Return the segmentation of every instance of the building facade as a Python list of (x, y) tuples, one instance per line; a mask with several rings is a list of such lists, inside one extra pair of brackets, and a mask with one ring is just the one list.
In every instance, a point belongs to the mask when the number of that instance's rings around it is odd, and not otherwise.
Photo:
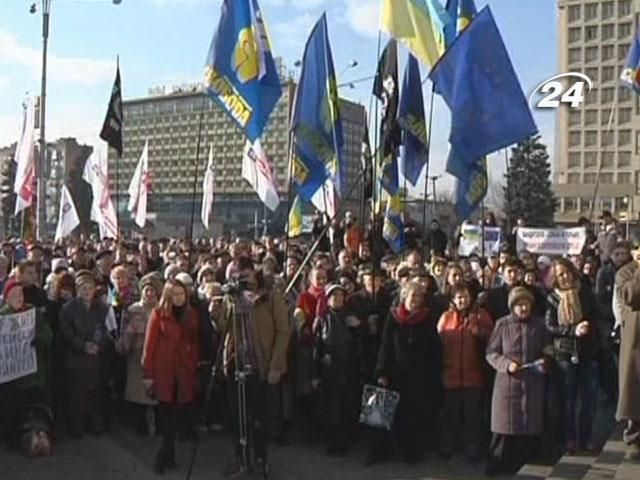
[[(241, 175), (242, 157), (246, 139), (241, 130), (228, 118), (227, 114), (196, 87), (165, 93), (165, 89), (153, 89), (147, 97), (123, 101), (125, 123), (123, 132), (124, 146), (123, 158), (116, 162), (116, 153), (110, 149), (108, 159), (112, 192), (116, 192), (120, 210), (121, 225), (126, 232), (133, 228), (126, 213), (128, 186), (146, 141), (149, 140), (149, 165), (153, 186), (149, 199), (148, 233), (157, 235), (188, 236), (192, 213), (194, 218), (194, 236), (205, 234), (200, 217), (203, 175), (211, 148), (213, 155), (215, 185), (214, 189), (213, 228), (208, 234), (217, 234), (221, 231), (252, 232), (257, 223), (261, 232), (266, 221), (270, 232), (282, 233), (287, 217), (289, 126), (295, 89), (293, 81), (283, 81), (283, 94), (272, 114), (262, 139), (263, 147), (272, 160), (282, 202), (276, 212), (266, 211), (256, 194)], [(340, 99), (350, 186), (358, 180), (365, 113), (364, 106)], [(359, 191), (355, 187), (354, 201)]]
[(593, 80), (593, 89), (589, 92), (585, 88), (585, 99), (578, 108), (562, 107), (558, 110), (554, 175), (554, 189), (559, 202), (556, 220), (561, 223), (572, 223), (582, 216), (589, 217), (593, 210), (594, 218), (604, 210), (609, 210), (622, 219), (628, 214), (637, 221), (640, 204), (638, 185), (640, 170), (640, 98), (628, 89), (619, 86), (619, 78), (631, 44), (639, 26), (640, 0), (558, 0), (559, 73), (570, 72), (582, 72)]

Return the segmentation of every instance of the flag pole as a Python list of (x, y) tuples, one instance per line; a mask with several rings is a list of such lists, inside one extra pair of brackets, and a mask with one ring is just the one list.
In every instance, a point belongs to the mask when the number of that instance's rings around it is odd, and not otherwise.
[[(374, 277), (377, 272), (379, 262), (377, 256), (377, 251), (376, 244), (381, 241), (381, 236), (378, 231), (378, 216), (377, 207), (380, 201), (381, 191), (379, 191), (380, 186), (378, 180), (378, 155), (381, 149), (379, 143), (380, 139), (379, 130), (379, 101), (376, 99), (372, 88), (371, 98), (371, 102), (374, 102), (374, 144), (376, 149), (374, 155), (372, 156), (373, 166), (372, 191), (371, 208), (371, 239), (370, 250), (373, 260)], [(381, 48), (381, 31), (379, 28), (377, 43), (377, 55), (376, 59), (379, 63)], [(376, 66), (376, 72), (374, 78), (374, 88), (380, 72)]]
[[(603, 167), (603, 154), (601, 146), (599, 152), (599, 166), (595, 185), (590, 209), (589, 218), (590, 223), (592, 223), (595, 206), (597, 200), (598, 194), (601, 175)], [(607, 129), (607, 133), (610, 132), (612, 127), (616, 103), (614, 102), (611, 107), (608, 123)]]
[(286, 224), (285, 233), (285, 252), (283, 269), (286, 273), (286, 266), (288, 262), (289, 254), (289, 229), (290, 231), (289, 219), (290, 211), (293, 205), (294, 197), (292, 193), (293, 183), (294, 167), (293, 169), (295, 139), (293, 129), (291, 124), (292, 120), (292, 114), (295, 110), (297, 101), (297, 95), (300, 78), (299, 76), (297, 83), (289, 79), (288, 84), (290, 90), (288, 95), (291, 99), (291, 90), (293, 86), (293, 97), (292, 108), (289, 109), (289, 134), (288, 157), (288, 176), (287, 199)]
[[(115, 208), (117, 227), (117, 233), (118, 241), (120, 238), (120, 231), (121, 227), (120, 220), (120, 203), (119, 180), (119, 170), (121, 157), (119, 156), (119, 152), (115, 152), (118, 154), (115, 158), (116, 169), (115, 182), (115, 186), (116, 208)], [(117, 56), (117, 72), (119, 72), (119, 53)], [(108, 167), (108, 161), (107, 163), (107, 169)], [(109, 147), (107, 145), (107, 150)]]
[[(422, 232), (422, 253), (423, 259), (426, 259), (426, 242), (425, 238), (426, 232), (427, 208), (428, 189), (430, 160), (431, 142), (433, 127), (433, 116), (435, 93), (435, 83), (432, 83), (432, 87), (429, 110), (429, 118), (427, 146), (427, 161), (425, 167), (424, 193), (423, 198)], [(434, 192), (434, 219), (435, 217), (435, 190)]]
[[(511, 207), (511, 185), (509, 169), (508, 149), (506, 147), (504, 150), (506, 179), (507, 185), (506, 184), (507, 192), (507, 199), (506, 197), (507, 204), (506, 208), (507, 212), (507, 230), (508, 234), (511, 234), (512, 224), (512, 220), (511, 216), (512, 212)], [(484, 219), (484, 213), (483, 216)]]
[(195, 220), (195, 210), (199, 167), (200, 155), (200, 149), (202, 133), (203, 120), (207, 97), (203, 92), (202, 94), (201, 110), (199, 118), (198, 133), (196, 146), (195, 169), (194, 179), (192, 191), (192, 203), (189, 236), (188, 238), (190, 251), (189, 260), (189, 269), (191, 270), (193, 263), (193, 232)]

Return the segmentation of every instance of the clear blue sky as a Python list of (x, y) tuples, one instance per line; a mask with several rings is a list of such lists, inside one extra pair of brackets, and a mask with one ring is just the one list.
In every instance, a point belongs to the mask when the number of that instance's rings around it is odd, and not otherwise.
[[(119, 53), (125, 98), (144, 96), (151, 86), (200, 80), (205, 58), (219, 15), (221, 0), (123, 0), (120, 6), (112, 5), (111, 0), (53, 0), (49, 52), (48, 140), (63, 136), (76, 136), (85, 142), (99, 146), (98, 136), (115, 71), (115, 58)], [(380, 0), (259, 0), (270, 32), (274, 53), (283, 57), (290, 67), (302, 54), (306, 37), (322, 11), (327, 12), (336, 71), (341, 73), (351, 59), (358, 59), (358, 67), (345, 72), (340, 82), (373, 75), (376, 63), (378, 12)], [(31, 3), (41, 4), (41, 0), (0, 0), (0, 147), (16, 140), (19, 128), (21, 107), (26, 92), (38, 94), (40, 82), (41, 16), (28, 13)], [(526, 95), (543, 80), (557, 73), (556, 0), (475, 0), (478, 8), (490, 3)], [(442, 173), (446, 156), (449, 114), (439, 98), (436, 102), (433, 136), (432, 174)], [(538, 125), (553, 156), (554, 115), (535, 113)], [(344, 96), (369, 106), (371, 82), (363, 82), (355, 89), (341, 89)], [(489, 159), (491, 173), (495, 181), (501, 181), (504, 162), (502, 155)], [(401, 52), (401, 67), (406, 54)]]

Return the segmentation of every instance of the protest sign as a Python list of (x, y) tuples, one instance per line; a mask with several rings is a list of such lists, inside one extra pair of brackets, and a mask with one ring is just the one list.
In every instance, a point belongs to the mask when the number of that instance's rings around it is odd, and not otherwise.
[(518, 252), (527, 251), (534, 254), (554, 256), (569, 255), (577, 255), (581, 253), (584, 247), (586, 240), (586, 231), (584, 227), (564, 229), (546, 229), (524, 228), (521, 227), (517, 229), (517, 248)]
[(24, 312), (0, 316), (0, 384), (6, 383), (19, 378), (35, 373), (37, 368), (36, 350), (31, 344), (35, 337), (36, 315), (35, 308)]
[[(482, 227), (475, 225), (462, 225), (458, 253), (461, 256), (467, 257), (471, 255), (482, 255), (482, 247), (481, 243)], [(484, 250), (485, 256), (491, 253), (497, 253), (501, 242), (501, 230), (497, 227), (484, 227)]]

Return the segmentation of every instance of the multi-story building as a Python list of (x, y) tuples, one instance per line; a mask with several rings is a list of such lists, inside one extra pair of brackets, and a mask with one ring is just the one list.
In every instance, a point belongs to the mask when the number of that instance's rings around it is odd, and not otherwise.
[(554, 188), (560, 204), (556, 220), (565, 223), (572, 222), (593, 212), (598, 215), (602, 210), (609, 210), (618, 215), (628, 212), (637, 220), (640, 209), (640, 198), (638, 188), (640, 169), (640, 98), (629, 90), (619, 86), (619, 78), (632, 41), (639, 26), (640, 0), (558, 0), (559, 56), (559, 72), (581, 72), (593, 79), (593, 89), (585, 95), (584, 102), (577, 108), (562, 107), (558, 113), (554, 175)]
[[(109, 152), (109, 171), (113, 192), (118, 192), (121, 223), (127, 229), (128, 215), (124, 214), (128, 198), (127, 189), (145, 143), (149, 140), (149, 168), (151, 172), (153, 190), (149, 198), (149, 221), (156, 235), (187, 235), (194, 210), (194, 235), (201, 235), (203, 231), (200, 215), (203, 176), (210, 150), (213, 151), (215, 178), (213, 215), (213, 232), (218, 233), (221, 229), (239, 231), (252, 229), (256, 220), (261, 224), (266, 217), (273, 230), (281, 232), (286, 220), (287, 211), (289, 124), (295, 87), (292, 80), (283, 81), (283, 94), (270, 118), (261, 144), (272, 160), (280, 194), (283, 201), (275, 213), (267, 212), (251, 187), (241, 176), (242, 156), (246, 140), (241, 130), (228, 118), (227, 114), (196, 87), (178, 90), (167, 94), (163, 88), (151, 90), (148, 97), (125, 100), (123, 104), (125, 123), (123, 132), (124, 142), (123, 158), (117, 163), (114, 150)], [(350, 183), (356, 183), (360, 167), (360, 157), (365, 115), (364, 107), (346, 100), (340, 100)], [(358, 192), (355, 188), (354, 199)]]

